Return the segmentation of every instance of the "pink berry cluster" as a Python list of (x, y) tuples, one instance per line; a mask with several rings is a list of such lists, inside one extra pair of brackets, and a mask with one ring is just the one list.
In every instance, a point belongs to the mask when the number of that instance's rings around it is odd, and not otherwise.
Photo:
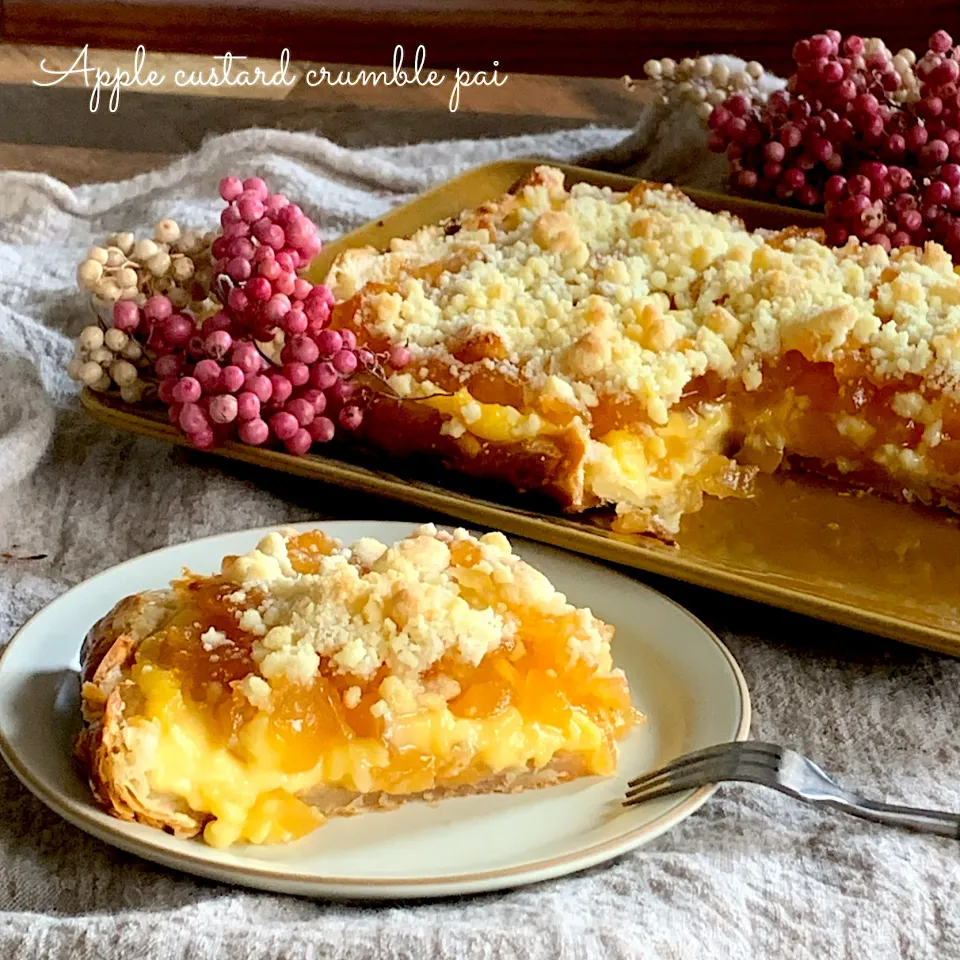
[(727, 98), (709, 113), (710, 149), (727, 154), (734, 184), (746, 193), (825, 210), (828, 243), (839, 246), (852, 236), (887, 248), (937, 239), (954, 257), (960, 256), (960, 49), (942, 29), (930, 38), (928, 51), (919, 59), (906, 48), (893, 55), (880, 41), (828, 31), (797, 42), (792, 52), (797, 69), (783, 89), (762, 100), (741, 92)]
[(310, 305), (312, 315), (319, 315), (325, 300), (316, 294), (308, 304), (307, 299), (313, 288), (309, 282), (297, 276), (296, 269), (305, 266), (320, 249), (318, 230), (298, 206), (281, 194), (271, 194), (261, 177), (242, 181), (235, 177), (226, 177), (220, 183), (220, 195), (227, 204), (221, 215), (222, 235), (213, 242), (214, 274), (229, 278), (229, 283), (243, 285), (243, 289), (233, 294), (228, 302), (234, 318), (259, 340), (268, 342), (275, 334), (280, 320), (296, 303), (301, 314)]
[(346, 430), (355, 430), (362, 422), (362, 409), (353, 400), (354, 383), (337, 375), (327, 378), (318, 375), (320, 363), (303, 373), (289, 363), (273, 368), (252, 340), (234, 340), (224, 328), (211, 325), (204, 341), (205, 356), (192, 362), (189, 356), (170, 354), (157, 359), (156, 370), (161, 378), (158, 391), (161, 401), (167, 404), (170, 421), (179, 426), (194, 446), (204, 449), (232, 438), (257, 447), (275, 439), (294, 455), (306, 454), (315, 442), (326, 443), (334, 438), (337, 422)]
[[(227, 205), (221, 216), (222, 234), (212, 243), (214, 285), (221, 309), (199, 321), (188, 312), (176, 310), (168, 297), (154, 294), (141, 306), (129, 299), (115, 304), (113, 326), (143, 343), (157, 379), (157, 397), (167, 406), (169, 418), (199, 450), (231, 440), (257, 446), (276, 442), (293, 455), (305, 455), (314, 444), (331, 441), (339, 428), (353, 432), (363, 423), (363, 406), (353, 378), (358, 371), (373, 369), (378, 360), (370, 350), (359, 347), (353, 330), (330, 328), (333, 295), (327, 287), (313, 284), (296, 274), (321, 249), (317, 228), (299, 207), (280, 194), (270, 194), (263, 179), (227, 177), (220, 182), (220, 194)], [(389, 359), (395, 369), (410, 361), (405, 347), (394, 347)]]

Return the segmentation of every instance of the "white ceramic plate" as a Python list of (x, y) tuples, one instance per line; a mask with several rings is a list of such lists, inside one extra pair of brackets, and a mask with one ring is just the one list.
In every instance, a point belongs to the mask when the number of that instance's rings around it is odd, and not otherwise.
[[(613, 659), (626, 671), (636, 704), (649, 718), (621, 743), (619, 776), (608, 779), (593, 778), (528, 793), (451, 799), (436, 805), (408, 804), (395, 811), (333, 820), (299, 842), (281, 846), (239, 846), (220, 852), (196, 840), (178, 840), (158, 830), (121, 821), (97, 810), (71, 759), (71, 740), (79, 729), (78, 656), (84, 632), (121, 598), (138, 591), (165, 585), (186, 566), (199, 573), (215, 572), (223, 555), (250, 550), (269, 528), (216, 536), (151, 553), (108, 570), (74, 588), (40, 612), (16, 634), (0, 659), (0, 753), (23, 783), (47, 805), (70, 822), (110, 844), (164, 865), (222, 881), (301, 895), (363, 899), (435, 897), (501, 889), (556, 877), (603, 862), (648, 842), (693, 813), (713, 792), (709, 787), (626, 810), (620, 805), (627, 779), (687, 751), (747, 736), (751, 707), (742, 674), (728, 651), (702, 623), (671, 601), (630, 578), (591, 561), (525, 541), (514, 541), (517, 551), (546, 574), (576, 605), (587, 606), (616, 627)], [(391, 543), (412, 531), (411, 524), (384, 522), (329, 522), (298, 525), (302, 530), (318, 526), (346, 543), (366, 535)]]

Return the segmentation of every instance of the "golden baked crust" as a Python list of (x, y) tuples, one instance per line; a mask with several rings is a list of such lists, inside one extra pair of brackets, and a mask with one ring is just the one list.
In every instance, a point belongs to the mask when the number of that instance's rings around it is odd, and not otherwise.
[[(391, 244), (389, 251), (348, 251), (333, 265), (328, 280), (338, 298), (333, 323), (351, 329), (376, 352), (404, 344), (413, 358), (403, 369), (383, 369), (389, 401), (375, 395), (363, 433), (372, 445), (391, 453), (431, 453), (458, 470), (545, 492), (571, 512), (607, 504), (617, 509), (619, 529), (673, 536), (684, 513), (697, 509), (705, 496), (749, 496), (752, 475), (800, 458), (844, 479), (932, 502), (955, 501), (960, 470), (960, 280), (948, 255), (935, 243), (888, 252), (853, 239), (842, 249), (827, 248), (818, 230), (748, 231), (737, 217), (701, 210), (676, 188), (642, 182), (626, 194), (580, 184), (565, 188), (561, 172), (541, 166), (513, 193)], [(407, 423), (406, 436), (394, 438), (399, 422)]]
[(139, 642), (164, 627), (176, 610), (176, 599), (172, 591), (148, 591), (125, 598), (89, 630), (81, 649), (81, 706), (84, 728), (75, 741), (75, 755), (86, 775), (92, 792), (99, 805), (119, 818), (163, 829), (179, 837), (192, 837), (202, 829), (204, 818), (172, 798), (155, 795), (124, 742), (124, 712), (136, 710), (140, 698), (136, 686), (128, 678)]
[(513, 555), (504, 536), (440, 532), (430, 525), (392, 547), (362, 539), (346, 550), (318, 532), (271, 534), (247, 555), (225, 558), (220, 576), (203, 578), (188, 574), (168, 589), (126, 597), (92, 628), (83, 643), (81, 687), (84, 726), (74, 748), (98, 804), (120, 819), (134, 820), (186, 838), (201, 834), (213, 845), (293, 839), (319, 826), (326, 817), (394, 807), (409, 800), (519, 791), (613, 770), (617, 739), (637, 720), (623, 676), (610, 662), (611, 627), (571, 605), (542, 576)]

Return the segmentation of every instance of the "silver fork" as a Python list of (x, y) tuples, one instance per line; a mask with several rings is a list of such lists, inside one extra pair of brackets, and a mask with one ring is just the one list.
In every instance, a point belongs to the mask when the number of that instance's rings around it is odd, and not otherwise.
[(871, 800), (840, 786), (817, 765), (795, 751), (768, 742), (744, 741), (721, 744), (688, 754), (630, 781), (624, 806), (629, 806), (706, 785), (729, 781), (755, 783), (772, 788), (797, 799), (839, 810), (857, 817), (886, 825), (960, 839), (960, 814), (889, 804)]

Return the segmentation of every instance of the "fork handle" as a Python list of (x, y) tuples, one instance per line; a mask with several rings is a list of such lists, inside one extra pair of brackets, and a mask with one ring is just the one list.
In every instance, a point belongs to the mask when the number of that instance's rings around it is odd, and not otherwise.
[(824, 805), (833, 807), (854, 816), (877, 823), (956, 839), (960, 839), (960, 815), (949, 812), (889, 804), (871, 800), (853, 794), (847, 799), (822, 798), (818, 801)]

